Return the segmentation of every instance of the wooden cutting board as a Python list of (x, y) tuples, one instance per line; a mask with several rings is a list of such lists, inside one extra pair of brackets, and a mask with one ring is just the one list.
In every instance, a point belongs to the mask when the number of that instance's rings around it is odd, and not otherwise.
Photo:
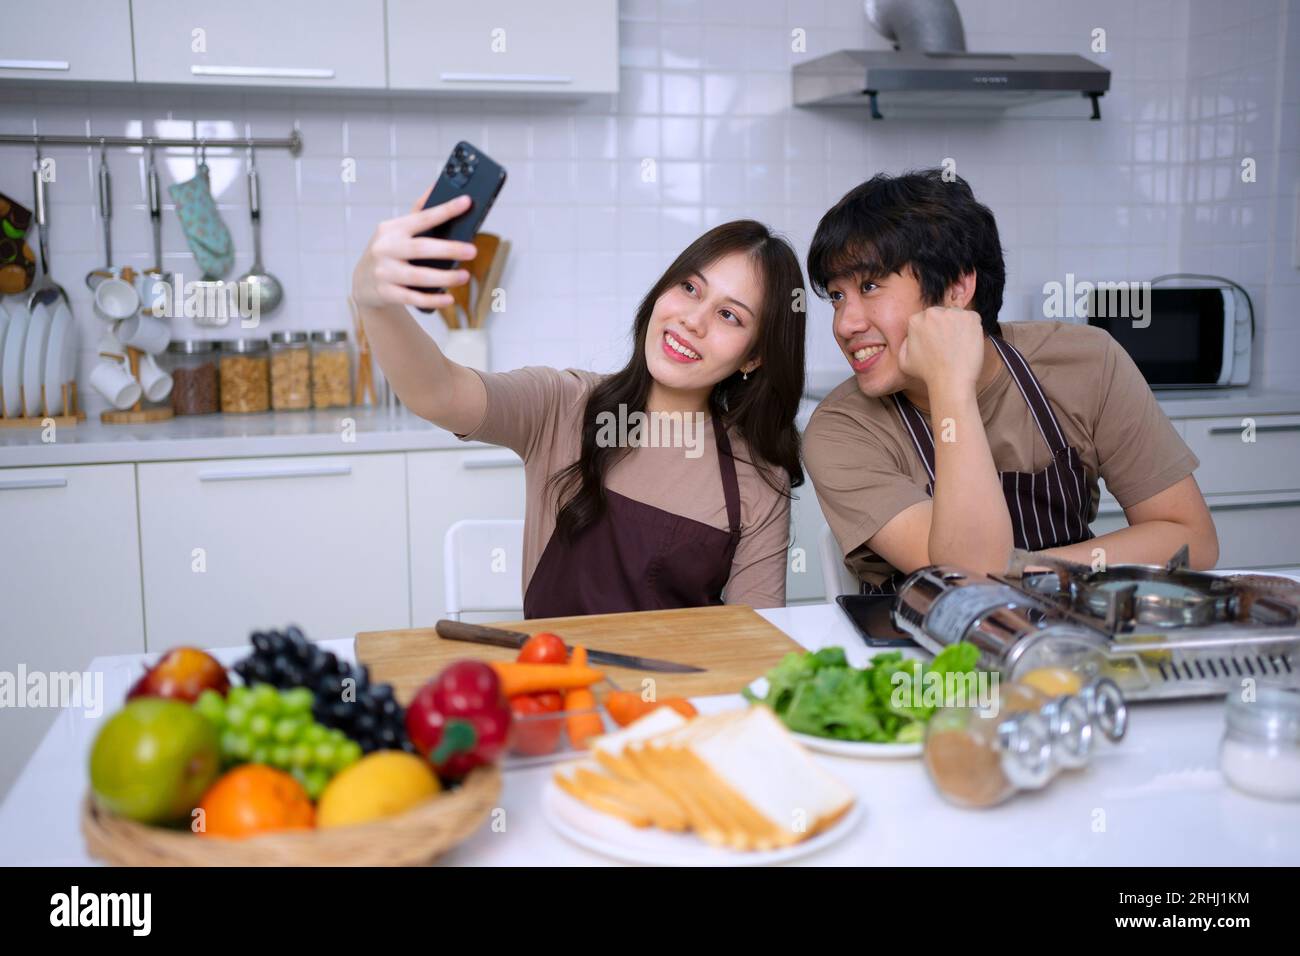
[[(670, 674), (592, 664), (623, 690), (641, 691), (643, 679), (655, 679), (655, 696), (702, 696), (735, 693), (778, 663), (787, 653), (803, 651), (797, 643), (750, 608), (743, 606), (709, 607), (502, 622), (490, 626), (529, 633), (554, 632), (568, 643), (606, 651), (641, 655), (707, 668), (702, 673)], [(466, 659), (511, 660), (518, 654), (512, 649), (441, 639), (432, 627), (357, 633), (355, 640), (356, 660), (369, 666), (372, 680), (392, 684), (400, 702), (406, 704), (420, 686), (453, 661)]]

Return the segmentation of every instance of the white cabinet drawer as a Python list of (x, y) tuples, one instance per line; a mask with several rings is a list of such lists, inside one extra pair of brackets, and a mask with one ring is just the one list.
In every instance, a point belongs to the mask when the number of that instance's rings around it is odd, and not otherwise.
[(562, 4), (539, 3), (534, 0), (482, 0), (469, 4), (412, 0), (388, 0), (387, 13), (389, 84), (392, 89), (421, 90), (502, 91), (521, 93), (581, 94), (618, 92), (618, 12), (616, 0), (569, 0)]
[[(0, 653), (0, 670), (14, 675), (20, 665), (28, 672), (82, 672), (94, 656), (144, 652), (134, 467), (129, 464), (0, 469)], [(12, 782), (58, 711), (53, 707), (0, 709), (0, 795)]]
[(347, 3), (322, 4), (311, 0), (278, 0), (274, 3), (234, 0), (217, 3), (200, 3), (194, 0), (132, 0), (137, 79), (142, 82), (272, 87), (381, 88), (385, 87), (384, 0), (353, 0)]
[(1186, 441), (1202, 463), (1195, 474), (1199, 485), (1205, 494), (1300, 490), (1300, 416), (1260, 415), (1247, 418), (1254, 423), (1253, 442), (1242, 439), (1249, 436), (1243, 418), (1191, 419), (1184, 422)]
[(1209, 497), (1208, 501), (1218, 534), (1220, 550), (1217, 568), (1255, 568), (1293, 566), (1300, 565), (1300, 495), (1261, 495), (1227, 499)]
[[(412, 626), (427, 626), (446, 615), (443, 576), (443, 542), (448, 527), (462, 519), (524, 519), (525, 509), (525, 477), (522, 459), (506, 448), (491, 448), (407, 453)], [(510, 587), (519, 590), (522, 568), (506, 568), (501, 572), (509, 576)]]
[(405, 474), (402, 454), (367, 455), (224, 460), (140, 464), (139, 471), (142, 553), (148, 644), (151, 651), (183, 643), (225, 647), (246, 642), (252, 630), (297, 623), (314, 639), (351, 637), (358, 631), (409, 626), (408, 564), (406, 559)]
[(0, 33), (0, 79), (21, 79), (130, 82), (135, 78), (132, 56), (131, 9), (129, 0), (41, 0), (41, 2), (18, 2), (5, 4), (3, 29)]

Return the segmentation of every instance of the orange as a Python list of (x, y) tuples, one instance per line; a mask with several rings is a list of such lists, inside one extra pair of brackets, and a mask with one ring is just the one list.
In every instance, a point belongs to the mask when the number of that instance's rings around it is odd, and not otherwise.
[(304, 788), (288, 773), (262, 764), (246, 764), (230, 771), (217, 780), (200, 801), (199, 807), (203, 812), (204, 829), (199, 832), (204, 836), (240, 839), (272, 831), (314, 828), (315, 822), (314, 807)]

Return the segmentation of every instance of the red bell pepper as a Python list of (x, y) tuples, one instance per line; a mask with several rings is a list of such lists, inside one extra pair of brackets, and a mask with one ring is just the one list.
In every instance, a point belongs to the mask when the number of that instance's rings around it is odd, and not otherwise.
[(496, 762), (507, 743), (511, 721), (511, 711), (501, 692), (499, 678), (487, 664), (477, 661), (460, 661), (452, 664), (420, 689), (407, 709), (406, 726), (409, 739), (445, 779), (460, 779), (476, 767)]

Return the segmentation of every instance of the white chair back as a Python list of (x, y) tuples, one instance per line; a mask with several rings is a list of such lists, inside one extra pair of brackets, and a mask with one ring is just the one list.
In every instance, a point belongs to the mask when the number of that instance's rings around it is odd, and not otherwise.
[(460, 621), (465, 614), (523, 612), (522, 573), (523, 521), (518, 519), (464, 519), (456, 522), (448, 528), (444, 538), (444, 587), (447, 618)]
[(834, 604), (837, 596), (844, 594), (858, 594), (860, 586), (859, 582), (844, 564), (838, 543), (828, 525), (822, 524), (819, 540), (819, 547), (826, 601)]

